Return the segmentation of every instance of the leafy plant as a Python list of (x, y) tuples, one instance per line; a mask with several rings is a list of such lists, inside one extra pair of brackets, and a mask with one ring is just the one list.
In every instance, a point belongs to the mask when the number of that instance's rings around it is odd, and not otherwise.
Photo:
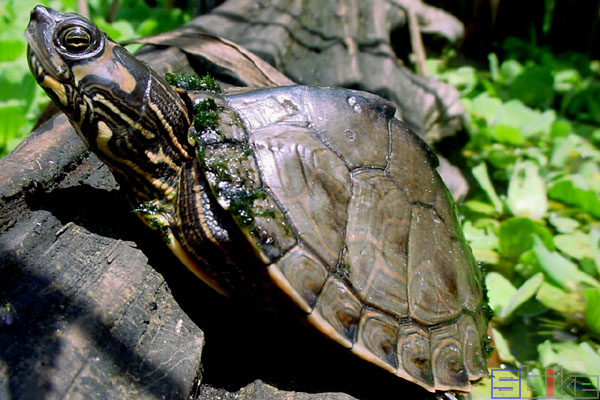
[[(524, 366), (539, 370), (561, 364), (567, 374), (600, 375), (600, 149), (600, 68), (597, 62), (576, 54), (556, 55), (512, 38), (505, 43), (506, 59), (500, 63), (494, 53), (489, 56), (489, 71), (480, 71), (468, 66), (449, 68), (446, 60), (430, 60), (438, 78), (452, 84), (459, 89), (466, 112), (465, 126), (470, 138), (462, 153), (476, 186), (462, 206), (465, 234), (476, 256), (487, 268), (486, 280), (491, 307), (494, 311), (494, 338), (500, 362), (517, 367)], [(476, 398), (489, 398), (491, 392), (483, 390)], [(544, 396), (540, 389), (532, 386), (533, 396)], [(598, 385), (594, 379), (587, 383)]]

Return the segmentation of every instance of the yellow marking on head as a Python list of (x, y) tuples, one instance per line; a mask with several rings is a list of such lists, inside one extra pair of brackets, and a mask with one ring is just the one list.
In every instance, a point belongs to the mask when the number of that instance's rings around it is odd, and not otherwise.
[(64, 85), (60, 83), (60, 82), (49, 75), (46, 75), (43, 80), (40, 84), (43, 88), (51, 90), (58, 98), (62, 105), (67, 106), (68, 102)]
[(132, 93), (135, 89), (137, 82), (134, 76), (113, 56), (113, 47), (120, 46), (106, 39), (106, 44), (102, 56), (98, 59), (91, 63), (83, 63), (72, 67), (72, 71), (77, 81), (88, 75), (95, 75), (108, 80), (116, 82), (123, 91), (127, 93)]
[(161, 111), (157, 105), (150, 101), (149, 105), (152, 110), (156, 113), (160, 120), (163, 126), (167, 131), (173, 143), (177, 148), (182, 155), (186, 158), (190, 157), (186, 151), (181, 145), (178, 140), (175, 136), (172, 128), (169, 124), (165, 119)]

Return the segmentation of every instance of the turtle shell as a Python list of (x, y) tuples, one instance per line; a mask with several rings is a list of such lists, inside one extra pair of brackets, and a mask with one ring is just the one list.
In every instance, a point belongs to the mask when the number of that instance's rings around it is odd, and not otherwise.
[(301, 309), (315, 328), (362, 358), (427, 389), (469, 391), (472, 383), (486, 374), (484, 351), (487, 324), (480, 274), (460, 229), (455, 205), (436, 171), (437, 160), (425, 143), (394, 116), (395, 106), (377, 96), (353, 90), (291, 86), (226, 96), (197, 94), (195, 101), (200, 120), (190, 132), (190, 141), (196, 145), (201, 167), (211, 191), (221, 208), (228, 211), (244, 234), (246, 243), (266, 266), (269, 279)]

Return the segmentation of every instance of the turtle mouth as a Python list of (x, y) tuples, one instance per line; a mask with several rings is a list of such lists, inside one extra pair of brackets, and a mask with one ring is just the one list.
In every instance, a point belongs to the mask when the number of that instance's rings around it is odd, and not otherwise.
[(28, 43), (28, 59), (31, 72), (36, 76), (38, 82), (42, 83), (47, 75), (51, 76), (55, 80), (62, 82), (66, 82), (72, 77), (68, 66), (56, 50), (53, 41), (53, 37), (57, 23), (56, 18), (58, 17), (54, 11), (38, 5), (32, 10), (29, 23), (24, 35), (25, 38)]

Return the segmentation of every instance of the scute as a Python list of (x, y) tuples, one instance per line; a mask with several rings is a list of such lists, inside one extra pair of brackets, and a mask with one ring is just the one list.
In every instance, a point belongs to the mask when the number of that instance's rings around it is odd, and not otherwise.
[(265, 127), (252, 132), (251, 140), (254, 145), (263, 182), (265, 186), (284, 207), (291, 225), (296, 229), (301, 240), (316, 252), (330, 270), (335, 267), (343, 245), (347, 206), (349, 199), (350, 178), (348, 170), (343, 162), (322, 143), (310, 135), (307, 129), (296, 128), (285, 125)]
[(410, 317), (426, 325), (433, 325), (450, 320), (458, 315), (461, 310), (460, 297), (457, 279), (458, 268), (465, 268), (464, 266), (456, 265), (450, 253), (453, 249), (452, 241), (441, 227), (442, 222), (431, 208), (415, 205), (412, 209), (412, 216), (410, 225), (408, 267), (408, 285)]
[(399, 359), (398, 364), (398, 375), (417, 383), (429, 390), (434, 390), (434, 382), (431, 362), (430, 339), (428, 330), (413, 323), (408, 322), (399, 326), (397, 354)]
[[(296, 296), (296, 301), (302, 308), (305, 312), (310, 313), (315, 306), (318, 296), (322, 289), (328, 276), (328, 272), (321, 262), (312, 253), (299, 246), (297, 246), (290, 251), (274, 265), (270, 266), (271, 271), (278, 271), (286, 281), (277, 281), (281, 278), (274, 278), (286, 293), (292, 297)], [(273, 277), (276, 272), (271, 272)]]
[(348, 279), (357, 292), (361, 300), (399, 318), (408, 317), (407, 281), (407, 253), (410, 216), (410, 205), (404, 193), (383, 170), (370, 169), (355, 172), (352, 178), (352, 195), (348, 209), (348, 222), (346, 230), (346, 243), (347, 249), (344, 262), (348, 269)]
[(356, 298), (345, 284), (337, 278), (331, 276), (326, 283), (317, 301), (315, 308), (308, 317), (309, 321), (322, 332), (334, 339), (347, 348), (351, 348), (355, 340), (359, 321), (363, 306), (357, 297)]
[(398, 360), (397, 355), (398, 325), (395, 319), (380, 312), (368, 310), (363, 313), (360, 321), (357, 340), (353, 347), (352, 351), (363, 358), (372, 362), (393, 373), (396, 373)]
[(463, 360), (463, 352), (461, 344), (459, 340), (459, 332), (456, 324), (452, 324), (436, 328), (431, 331), (432, 357), (432, 367), (436, 390), (453, 390), (470, 391), (471, 387), (465, 366)]

